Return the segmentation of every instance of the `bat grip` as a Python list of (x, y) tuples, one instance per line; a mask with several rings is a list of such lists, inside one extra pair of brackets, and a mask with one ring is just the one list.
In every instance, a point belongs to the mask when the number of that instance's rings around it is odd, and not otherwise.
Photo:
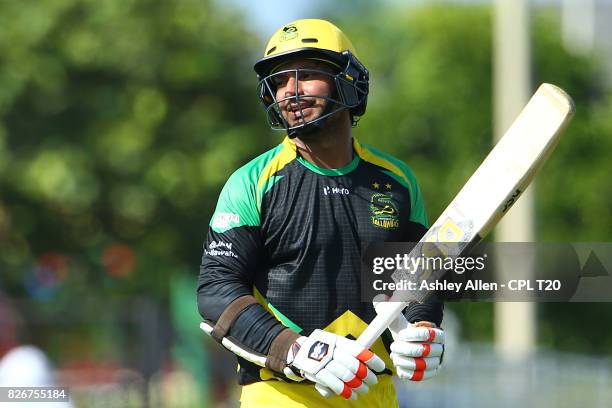
[(377, 306), (377, 315), (370, 323), (357, 339), (357, 343), (369, 349), (373, 344), (389, 326), (402, 312), (405, 307), (408, 306), (408, 302), (385, 302)]

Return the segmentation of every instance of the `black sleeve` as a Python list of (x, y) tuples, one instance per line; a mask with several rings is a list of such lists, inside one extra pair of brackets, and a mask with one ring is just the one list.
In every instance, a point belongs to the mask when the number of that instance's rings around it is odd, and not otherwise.
[[(238, 298), (245, 295), (253, 295), (253, 283), (262, 251), (262, 240), (260, 234), (259, 216), (248, 185), (246, 187), (234, 178), (229, 180), (221, 194), (218, 205), (210, 225), (204, 249), (197, 286), (197, 302), (200, 315), (214, 325), (227, 307)], [(248, 306), (234, 320), (227, 335), (240, 344), (260, 354), (267, 355), (271, 343), (285, 327), (271, 314), (259, 304), (255, 303)]]
[(435, 296), (423, 303), (419, 303), (413, 302), (405, 309), (404, 314), (409, 322), (413, 323), (419, 321), (428, 321), (434, 323), (440, 328), (442, 322), (444, 305), (442, 301), (438, 300)]
[[(228, 306), (240, 296), (253, 294), (252, 274), (256, 267), (259, 251), (258, 228), (242, 226), (220, 234), (210, 230), (204, 249), (198, 282), (197, 295), (199, 312), (204, 319), (216, 323), (219, 317)], [(284, 327), (258, 303), (249, 306), (236, 318), (230, 330), (229, 335), (239, 342), (249, 348), (262, 354), (267, 354), (271, 342), (280, 332)]]

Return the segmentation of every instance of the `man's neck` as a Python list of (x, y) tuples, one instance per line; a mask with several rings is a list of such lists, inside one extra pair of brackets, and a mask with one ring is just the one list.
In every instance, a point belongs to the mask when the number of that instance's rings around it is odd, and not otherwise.
[(297, 151), (304, 159), (320, 168), (333, 169), (341, 168), (349, 164), (353, 159), (353, 152), (351, 128), (350, 126), (330, 126), (315, 133), (301, 138), (298, 136), (295, 140)]

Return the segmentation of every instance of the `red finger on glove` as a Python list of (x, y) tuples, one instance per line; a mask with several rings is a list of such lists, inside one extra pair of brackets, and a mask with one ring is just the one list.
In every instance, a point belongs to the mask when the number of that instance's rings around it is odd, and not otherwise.
[(362, 380), (365, 379), (368, 373), (367, 370), (368, 372), (366, 365), (363, 363), (361, 363), (360, 362), (359, 367), (356, 373), (356, 377)]
[(437, 369), (427, 370), (419, 370), (417, 371), (407, 370), (397, 367), (397, 373), (400, 378), (404, 380), (416, 381), (420, 381), (425, 380), (432, 377), (437, 373)]

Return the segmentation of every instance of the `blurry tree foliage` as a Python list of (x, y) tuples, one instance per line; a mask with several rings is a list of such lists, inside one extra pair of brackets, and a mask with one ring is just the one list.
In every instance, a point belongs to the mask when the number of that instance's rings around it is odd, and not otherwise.
[(31, 269), (38, 256), (45, 251), (58, 251), (71, 256), (70, 284), (85, 284), (92, 290), (108, 280), (100, 256), (106, 246), (115, 242), (129, 243), (137, 255), (136, 270), (110, 290), (165, 294), (172, 271), (189, 264), (195, 275), (208, 222), (220, 188), (229, 174), (259, 150), (271, 146), (276, 140), (262, 123), (263, 116), (255, 96), (255, 77), (251, 66), (255, 49), (264, 48), (242, 23), (241, 17), (202, 0), (157, 1), (153, 0), (48, 0), (41, 2), (0, 1), (0, 240), (1, 284), (18, 291), (24, 271)]

